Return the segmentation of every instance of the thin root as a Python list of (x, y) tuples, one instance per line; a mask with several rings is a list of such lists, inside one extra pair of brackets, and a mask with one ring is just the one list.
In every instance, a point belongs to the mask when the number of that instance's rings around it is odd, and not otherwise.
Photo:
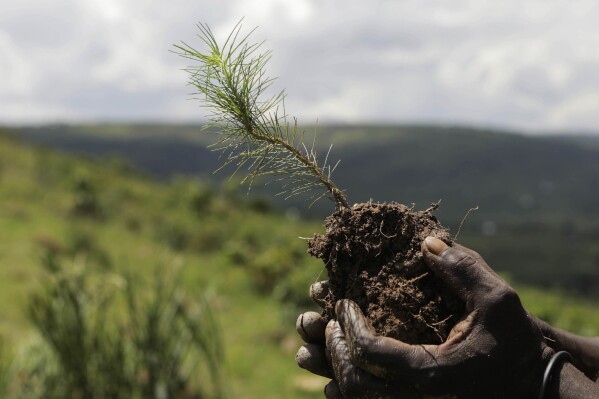
[(468, 217), (471, 212), (476, 211), (479, 209), (479, 206), (475, 206), (477, 207), (470, 208), (462, 220), (459, 227), (455, 237), (454, 236), (453, 241), (457, 241), (458, 238), (462, 227)]
[(390, 239), (396, 237), (398, 235), (397, 233), (393, 235), (389, 236), (383, 233), (382, 229), (383, 227), (384, 221), (385, 220), (381, 221), (381, 226), (380, 224), (379, 230), (380, 234), (384, 236), (385, 238)]

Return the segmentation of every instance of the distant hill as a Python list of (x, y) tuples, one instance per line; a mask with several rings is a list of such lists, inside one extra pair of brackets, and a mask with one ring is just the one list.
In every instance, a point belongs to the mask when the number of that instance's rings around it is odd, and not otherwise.
[[(528, 136), (515, 133), (459, 127), (421, 126), (327, 126), (317, 128), (319, 148), (323, 154), (333, 142), (332, 158), (342, 160), (333, 178), (339, 186), (346, 189), (351, 203), (370, 200), (415, 203), (418, 209), (427, 208), (430, 203), (443, 200), (437, 216), (455, 233), (470, 208), (479, 207), (466, 220), (461, 230), (461, 240), (474, 246), (489, 257), (495, 266), (522, 281), (573, 287), (585, 292), (599, 292), (599, 140), (590, 136)], [(147, 174), (165, 179), (178, 175), (192, 175), (215, 182), (227, 180), (228, 172), (213, 174), (220, 163), (217, 154), (206, 149), (212, 138), (201, 132), (199, 126), (101, 125), (97, 126), (59, 126), (19, 129), (18, 135), (29, 141), (88, 156), (122, 158)], [(332, 205), (324, 199), (310, 209), (304, 199), (296, 198), (286, 201), (274, 196), (278, 189), (271, 184), (265, 188), (255, 186), (251, 192), (277, 199), (280, 208), (294, 208), (306, 215), (320, 218), (332, 212)]]
[[(454, 127), (414, 126), (380, 127), (374, 126), (318, 127), (318, 143), (323, 154), (333, 144), (332, 156), (342, 161), (334, 176), (339, 186), (345, 188), (352, 202), (361, 202), (369, 200), (414, 203), (424, 208), (434, 201), (442, 200), (441, 214), (453, 222), (459, 221), (470, 207), (480, 206), (479, 213), (495, 217), (523, 217), (545, 215), (557, 213), (579, 217), (596, 217), (599, 212), (599, 141), (591, 138), (560, 136), (533, 137), (510, 133)], [(20, 134), (27, 140), (70, 152), (99, 157), (120, 157), (152, 176), (167, 178), (181, 174), (198, 176), (214, 181), (228, 179), (228, 173), (213, 174), (220, 164), (219, 155), (205, 148), (212, 139), (195, 126), (61, 126), (19, 129)], [(331, 205), (321, 203), (312, 210), (308, 210), (304, 199), (297, 199), (279, 203), (281, 207), (295, 206), (312, 215), (322, 216), (330, 213)]]

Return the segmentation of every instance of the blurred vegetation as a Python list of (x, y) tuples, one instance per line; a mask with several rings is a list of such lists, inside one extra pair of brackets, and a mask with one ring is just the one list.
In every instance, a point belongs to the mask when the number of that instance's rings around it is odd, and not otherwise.
[[(335, 183), (346, 189), (350, 202), (379, 201), (398, 201), (422, 209), (441, 199), (442, 203), (437, 215), (443, 224), (455, 232), (469, 209), (478, 206), (478, 211), (471, 213), (461, 231), (460, 241), (483, 252), (494, 267), (511, 275), (514, 281), (546, 287), (563, 288), (599, 298), (599, 142), (599, 136), (526, 136), (515, 133), (459, 127), (405, 126), (325, 126), (317, 128), (319, 151), (324, 154), (334, 144), (332, 156), (342, 161), (335, 173)], [(199, 126), (111, 125), (91, 126), (57, 126), (20, 129), (19, 135), (33, 141), (47, 144), (64, 150), (102, 158), (119, 155), (152, 176), (169, 179), (178, 174), (198, 176), (217, 184), (229, 176), (229, 171), (213, 174), (220, 164), (217, 154), (205, 149), (211, 136), (199, 133)], [(310, 208), (302, 197), (285, 201), (273, 195), (281, 189), (273, 183), (263, 188), (256, 184), (251, 193), (276, 199), (278, 209), (297, 209), (301, 214), (321, 219), (334, 209), (326, 200)]]
[(184, 293), (176, 273), (168, 278), (157, 273), (150, 282), (109, 273), (96, 273), (81, 261), (68, 268), (57, 264), (55, 260), (44, 265), (49, 274), (43, 288), (31, 298), (28, 313), (38, 335), (13, 362), (5, 376), (4, 397), (17, 398), (49, 398), (115, 399), (144, 398), (219, 399), (223, 397), (221, 376), (222, 346), (220, 334), (208, 305), (200, 295), (197, 299)]
[[(73, 389), (73, 381), (91, 379), (90, 386), (102, 385), (107, 359), (119, 357), (119, 345), (125, 345), (123, 362), (129, 376), (134, 375), (131, 363), (148, 364), (153, 356), (149, 351), (147, 360), (142, 359), (142, 349), (130, 349), (145, 345), (148, 351), (157, 340), (165, 340), (168, 332), (172, 335), (168, 345), (184, 345), (179, 329), (172, 321), (158, 320), (156, 336), (136, 336), (121, 330), (133, 330), (132, 323), (142, 327), (137, 333), (146, 331), (158, 304), (175, 300), (166, 284), (161, 298), (151, 297), (161, 291), (155, 283), (171, 278), (173, 264), (181, 264), (179, 289), (195, 293), (200, 286), (208, 297), (221, 328), (223, 346), (222, 379), (227, 396), (250, 398), (315, 398), (321, 396), (324, 379), (307, 375), (294, 364), (294, 353), (301, 344), (293, 326), (297, 312), (309, 306), (307, 287), (321, 274), (322, 264), (305, 253), (305, 241), (300, 238), (322, 230), (321, 223), (300, 222), (296, 216), (277, 213), (269, 202), (259, 198), (248, 199), (238, 192), (236, 184), (219, 186), (177, 177), (167, 184), (148, 179), (117, 162), (93, 162), (22, 144), (14, 136), (0, 133), (0, 320), (0, 337), (8, 351), (0, 360), (15, 358), (9, 367), (13, 381), (18, 368), (36, 374), (29, 396), (59, 373), (69, 376), (58, 389)], [(63, 365), (50, 342), (50, 329), (40, 337), (36, 330), (54, 319), (41, 317), (52, 312), (39, 303), (58, 305), (69, 292), (81, 296), (81, 302), (90, 303), (83, 327), (96, 333), (70, 342), (63, 350), (80, 353), (101, 340), (106, 350), (88, 365), (85, 378), (76, 375), (84, 359), (75, 357)], [(71, 312), (64, 312), (55, 324), (64, 325), (57, 333), (78, 327)], [(78, 266), (64, 279), (65, 268), (72, 260)], [(28, 306), (32, 297), (38, 298), (35, 314)], [(56, 292), (56, 281), (63, 281), (61, 295)], [(112, 345), (119, 335), (128, 342)], [(191, 379), (193, 388), (204, 379)], [(135, 290), (137, 294), (126, 296), (127, 289)], [(163, 355), (176, 354), (165, 347)], [(109, 322), (98, 322), (104, 316)]]
[[(174, 344), (196, 345), (185, 332), (184, 316), (179, 328), (163, 310), (178, 303), (185, 307), (201, 299), (182, 299), (174, 292), (196, 292), (199, 286), (210, 299), (211, 306), (221, 327), (223, 354), (220, 374), (228, 396), (244, 398), (321, 398), (325, 380), (296, 368), (293, 358), (300, 343), (293, 326), (297, 312), (315, 308), (308, 299), (308, 285), (325, 277), (322, 262), (307, 256), (305, 239), (323, 230), (323, 221), (302, 221), (293, 209), (283, 212), (262, 197), (240, 194), (235, 182), (224, 184), (176, 176), (162, 183), (134, 171), (121, 161), (102, 159), (91, 161), (20, 143), (15, 133), (0, 133), (0, 325), (0, 336), (7, 354), (0, 359), (26, 359), (0, 363), (0, 373), (13, 377), (0, 380), (14, 382), (16, 368), (38, 373), (32, 390), (60, 373), (65, 375), (63, 389), (72, 388), (77, 380), (90, 380), (89, 387), (108, 377), (104, 366), (110, 358), (126, 375), (139, 377), (133, 381), (151, 381), (149, 368), (156, 356), (175, 356), (177, 352), (165, 349)], [(558, 246), (571, 258), (559, 258), (559, 266), (582, 260), (586, 271), (597, 274), (592, 263), (586, 265), (588, 251), (597, 251), (597, 243), (589, 244), (594, 235), (583, 237), (580, 229), (592, 229), (594, 221), (574, 218), (557, 233), (545, 225), (514, 224), (509, 231), (503, 222), (496, 222), (494, 235), (482, 237), (476, 212), (465, 223), (459, 239), (488, 257), (500, 256), (516, 270), (531, 258), (552, 276), (575, 269), (553, 267)], [(588, 335), (599, 335), (599, 309), (595, 300), (561, 288), (543, 289), (517, 285), (524, 302), (532, 312), (562, 328)], [(54, 328), (40, 335), (35, 330), (51, 323), (63, 326), (58, 331), (84, 326), (96, 332), (62, 346), (64, 352), (79, 353), (67, 362), (60, 360), (50, 342), (60, 341)], [(88, 305), (79, 325), (75, 311), (51, 313), (56, 306), (73, 308), (77, 301), (68, 302), (69, 295)], [(184, 360), (180, 380), (189, 381), (193, 390), (200, 379), (189, 378), (188, 360)], [(83, 368), (81, 353), (102, 353)], [(516, 252), (503, 251), (513, 245), (528, 256), (523, 262)], [(155, 354), (153, 342), (165, 342), (163, 354)], [(505, 276), (518, 285), (521, 279), (509, 270)], [(152, 372), (153, 376), (175, 372), (176, 367)], [(532, 278), (545, 272), (539, 268), (526, 270)], [(132, 363), (143, 364), (148, 372), (135, 372)], [(180, 279), (175, 278), (174, 264), (180, 264)], [(105, 345), (105, 351), (89, 350), (94, 345)], [(74, 267), (64, 267), (72, 260)]]

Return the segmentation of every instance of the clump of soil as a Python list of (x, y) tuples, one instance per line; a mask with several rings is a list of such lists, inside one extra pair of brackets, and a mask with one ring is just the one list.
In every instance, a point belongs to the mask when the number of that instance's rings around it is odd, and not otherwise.
[(343, 208), (326, 219), (326, 234), (317, 235), (309, 241), (309, 253), (323, 260), (328, 271), (329, 289), (323, 316), (327, 321), (335, 317), (334, 305), (340, 299), (348, 298), (355, 301), (370, 320), (377, 333), (413, 344), (439, 344), (446, 339), (450, 330), (464, 312), (464, 304), (432, 272), (425, 263), (421, 251), (421, 243), (428, 236), (434, 236), (450, 244), (451, 236), (431, 212), (437, 208), (436, 204), (424, 211), (415, 211), (399, 203), (366, 203), (354, 205), (351, 209)]

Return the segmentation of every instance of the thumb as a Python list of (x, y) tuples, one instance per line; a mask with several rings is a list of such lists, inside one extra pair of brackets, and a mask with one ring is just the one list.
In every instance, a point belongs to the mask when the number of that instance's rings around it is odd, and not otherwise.
[(433, 272), (449, 286), (466, 304), (468, 309), (471, 310), (485, 300), (486, 294), (496, 287), (502, 285), (502, 281), (496, 275), (485, 268), (483, 264), (469, 254), (457, 248), (451, 247), (446, 244), (442, 241), (433, 237), (427, 237), (422, 244), (422, 251), (426, 262)]

